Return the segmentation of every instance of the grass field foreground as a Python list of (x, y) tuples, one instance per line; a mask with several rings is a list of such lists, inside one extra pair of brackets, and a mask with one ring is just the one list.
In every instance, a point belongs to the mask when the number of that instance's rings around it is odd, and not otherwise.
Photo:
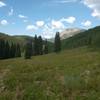
[(51, 54), (41, 56), (33, 57), (29, 60), (26, 60), (22, 58), (15, 59), (1, 60), (0, 61), (0, 100), (100, 100), (100, 52), (98, 51), (93, 51), (84, 47), (85, 48), (81, 48), (69, 50), (64, 51), (58, 54), (53, 53)]

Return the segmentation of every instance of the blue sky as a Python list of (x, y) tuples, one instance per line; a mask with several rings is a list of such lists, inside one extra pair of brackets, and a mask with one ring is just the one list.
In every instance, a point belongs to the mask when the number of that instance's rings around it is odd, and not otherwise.
[(34, 36), (35, 34), (40, 35), (41, 35), (46, 38), (50, 38), (54, 36), (56, 31), (62, 31), (66, 29), (67, 28), (73, 28), (71, 27), (80, 28), (86, 28), (86, 29), (100, 25), (100, 0), (0, 0), (0, 32), (3, 32), (12, 35), (29, 35)]

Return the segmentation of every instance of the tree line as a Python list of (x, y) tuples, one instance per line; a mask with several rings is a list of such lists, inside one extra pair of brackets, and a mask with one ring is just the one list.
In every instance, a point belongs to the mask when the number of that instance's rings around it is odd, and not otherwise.
[[(35, 35), (34, 40), (30, 41), (28, 41), (25, 43), (24, 50), (24, 58), (26, 59), (30, 59), (32, 55), (33, 56), (48, 54), (49, 53), (48, 46), (48, 42), (47, 40), (43, 40), (41, 36), (39, 36)], [(21, 49), (21, 48), (19, 44), (17, 43), (13, 43), (3, 40), (5, 39), (0, 39), (0, 59), (6, 59), (10, 58), (21, 57), (21, 52), (22, 54)], [(58, 31), (55, 36), (54, 47), (54, 52), (58, 53), (59, 52), (61, 51), (61, 42), (60, 38), (59, 33)]]
[(41, 36), (37, 37), (37, 35), (35, 35), (34, 40), (34, 42), (30, 41), (26, 43), (25, 48), (24, 56), (26, 60), (27, 59), (31, 58), (31, 56), (35, 56), (40, 55), (48, 54), (48, 44), (47, 40), (44, 41)]
[(21, 57), (21, 53), (20, 46), (19, 44), (12, 43), (8, 43), (10, 42), (3, 40), (5, 39), (0, 39), (0, 59), (6, 59), (10, 58)]
[[(35, 56), (39, 55), (48, 54), (48, 43), (46, 39), (44, 42), (41, 36), (37, 37), (37, 35), (35, 35), (33, 44), (32, 41), (27, 43), (26, 43), (25, 47), (25, 51), (24, 55), (25, 59), (29, 59), (32, 57), (30, 56)], [(54, 52), (58, 53), (59, 52), (61, 51), (61, 42), (59, 32), (57, 32), (55, 36), (54, 47)]]

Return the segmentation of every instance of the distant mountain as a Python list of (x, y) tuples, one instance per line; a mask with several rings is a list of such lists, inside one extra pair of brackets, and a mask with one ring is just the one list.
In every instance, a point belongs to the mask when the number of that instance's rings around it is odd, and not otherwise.
[[(85, 46), (100, 47), (100, 26), (97, 26), (97, 27), (89, 29), (90, 30), (86, 30), (75, 28), (67, 29), (64, 31), (60, 33), (61, 40), (62, 44), (62, 49), (67, 49), (80, 47)], [(13, 42), (18, 43), (23, 47), (26, 42), (29, 41), (34, 41), (34, 37), (28, 36), (21, 36), (23, 35), (16, 36), (12, 36), (2, 33), (0, 33), (0, 38), (4, 38), (6, 40)], [(55, 45), (51, 42), (54, 42), (54, 38), (48, 40), (49, 51), (52, 52), (53, 50), (53, 45)]]
[[(60, 33), (61, 40), (66, 39), (75, 35), (82, 32), (87, 31), (85, 29), (75, 28), (69, 28), (61, 32)], [(52, 39), (48, 39), (48, 41), (53, 42), (54, 42), (54, 38), (50, 38)]]
[(66, 39), (62, 40), (62, 45), (63, 49), (70, 48), (75, 48), (83, 46), (90, 46), (94, 47), (92, 46), (96, 47), (100, 47), (100, 26), (98, 26), (94, 28), (88, 30), (75, 35)]
[(19, 35), (20, 36), (15, 35), (17, 36), (12, 36), (4, 33), (0, 33), (0, 38), (4, 38), (2, 39), (6, 40), (10, 42), (19, 43), (21, 45), (29, 41), (31, 41), (35, 38), (29, 36)]
[(77, 34), (85, 31), (84, 29), (74, 28), (69, 28), (60, 33), (60, 36), (62, 40), (73, 36)]
[(10, 37), (10, 36), (4, 33), (1, 33), (0, 31), (0, 38), (2, 38), (6, 39)]

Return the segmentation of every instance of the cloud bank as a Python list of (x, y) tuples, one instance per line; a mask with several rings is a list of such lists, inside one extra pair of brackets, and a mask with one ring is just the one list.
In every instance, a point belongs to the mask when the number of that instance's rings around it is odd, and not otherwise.
[(84, 27), (90, 27), (92, 24), (92, 22), (88, 20), (85, 21), (81, 23)]
[(91, 9), (92, 11), (91, 15), (94, 17), (100, 18), (100, 0), (83, 0), (84, 5), (85, 5)]
[(3, 7), (7, 5), (3, 2), (1, 1), (0, 1), (0, 7)]

